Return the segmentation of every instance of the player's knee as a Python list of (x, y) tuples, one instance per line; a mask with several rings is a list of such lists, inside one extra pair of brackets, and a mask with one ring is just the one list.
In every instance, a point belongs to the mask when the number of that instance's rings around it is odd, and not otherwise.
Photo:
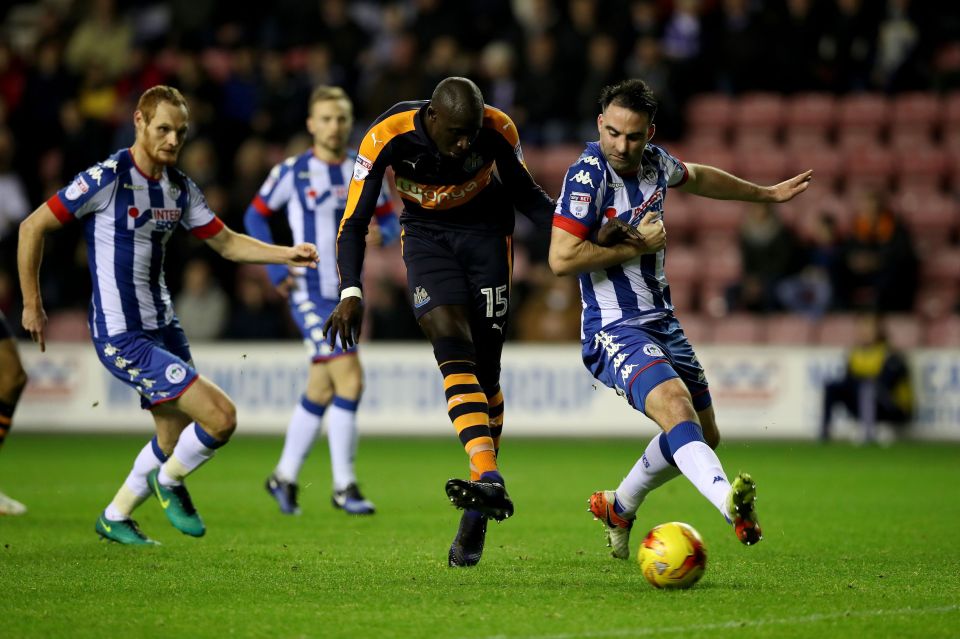
[(718, 429), (714, 426), (713, 428), (709, 428), (705, 425), (702, 426), (704, 440), (711, 449), (717, 449), (720, 443), (721, 439)]
[(328, 406), (332, 400), (334, 393), (332, 386), (322, 386), (317, 388), (308, 388), (305, 393), (305, 396), (308, 401), (319, 406)]
[(222, 442), (227, 441), (235, 431), (237, 426), (237, 415), (236, 408), (232, 401), (228, 400), (222, 400), (216, 407), (215, 413), (210, 423), (204, 425), (209, 428), (213, 437)]

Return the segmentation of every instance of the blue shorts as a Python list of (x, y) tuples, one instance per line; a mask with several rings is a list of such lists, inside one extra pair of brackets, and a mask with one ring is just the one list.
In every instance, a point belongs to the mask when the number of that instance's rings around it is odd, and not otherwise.
[(338, 339), (336, 346), (331, 346), (326, 340), (323, 333), (323, 325), (338, 303), (336, 300), (325, 299), (316, 296), (298, 304), (290, 303), (291, 313), (293, 319), (304, 338), (304, 342), (312, 362), (323, 362), (344, 355), (357, 352), (357, 345), (344, 349)]
[(646, 397), (653, 388), (667, 380), (679, 377), (690, 391), (696, 412), (708, 408), (712, 403), (705, 374), (677, 319), (668, 316), (640, 326), (625, 323), (609, 325), (582, 342), (584, 364), (594, 377), (626, 398), (630, 405), (643, 412)]
[(138, 392), (141, 398), (141, 407), (147, 409), (178, 398), (195, 382), (199, 375), (194, 368), (188, 342), (178, 322), (174, 322), (160, 329), (143, 331), (131, 331), (116, 335), (92, 339), (98, 356), (112, 375)]

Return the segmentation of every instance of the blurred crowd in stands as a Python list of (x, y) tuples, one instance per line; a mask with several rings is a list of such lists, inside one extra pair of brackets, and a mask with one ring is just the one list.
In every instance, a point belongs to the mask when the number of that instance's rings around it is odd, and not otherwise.
[[(189, 99), (193, 124), (180, 162), (229, 226), (241, 231), (244, 211), (273, 164), (311, 144), (304, 127), (308, 94), (316, 84), (340, 84), (354, 99), (358, 139), (369, 122), (397, 101), (428, 98), (437, 81), (451, 75), (467, 75), (479, 83), (488, 102), (512, 115), (520, 130), (528, 165), (549, 194), (557, 197), (565, 168), (596, 135), (597, 94), (602, 86), (631, 75), (644, 78), (660, 96), (657, 141), (683, 160), (711, 164), (769, 184), (806, 167), (816, 170), (813, 189), (784, 208), (689, 200), (673, 192), (667, 200), (668, 272), (677, 309), (693, 339), (841, 343), (834, 313), (866, 309), (905, 314), (915, 322), (916, 344), (960, 341), (957, 305), (960, 294), (960, 8), (950, 3), (892, 0), (287, 0), (242, 5), (213, 0), (15, 0), (0, 7), (0, 307), (17, 326), (20, 314), (15, 259), (17, 222), (77, 174), (133, 140), (132, 114), (141, 91), (160, 82), (178, 87)], [(221, 261), (184, 233), (171, 242), (167, 259), (175, 307), (190, 339), (271, 339), (296, 335), (282, 303), (259, 269)], [(547, 236), (520, 221), (518, 225), (512, 334), (522, 340), (578, 340), (577, 280), (552, 276), (545, 265)], [(83, 337), (90, 287), (80, 225), (71, 225), (49, 239), (41, 280), (54, 338)], [(420, 335), (407, 301), (398, 249), (371, 249), (366, 268), (367, 334), (377, 339), (418, 339)]]

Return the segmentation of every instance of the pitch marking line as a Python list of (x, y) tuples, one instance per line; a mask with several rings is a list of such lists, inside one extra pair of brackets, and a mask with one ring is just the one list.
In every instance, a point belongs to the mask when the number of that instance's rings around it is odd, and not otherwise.
[[(887, 610), (882, 609), (831, 613), (819, 613), (803, 616), (752, 620), (742, 620), (705, 624), (700, 624), (654, 628), (612, 630), (600, 632), (570, 633), (543, 635), (522, 635), (526, 639), (581, 639), (595, 637), (639, 637), (669, 633), (680, 634), (702, 631), (734, 629), (779, 625), (798, 625), (850, 618), (865, 618), (889, 616), (914, 616), (924, 614), (950, 613), (960, 610), (960, 605), (938, 607), (916, 608), (911, 607)], [(521, 635), (510, 635), (502, 634), (485, 637), (484, 639), (519, 639)]]

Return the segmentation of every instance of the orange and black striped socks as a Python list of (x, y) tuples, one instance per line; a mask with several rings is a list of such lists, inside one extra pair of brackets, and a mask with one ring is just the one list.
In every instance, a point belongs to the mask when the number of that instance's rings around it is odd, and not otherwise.
[(474, 469), (478, 476), (487, 472), (497, 472), (494, 444), (490, 431), (487, 398), (480, 385), (475, 374), (476, 365), (473, 361), (459, 360), (440, 362), (440, 370), (444, 377), (444, 385), (448, 414), (470, 459), (472, 474)]

